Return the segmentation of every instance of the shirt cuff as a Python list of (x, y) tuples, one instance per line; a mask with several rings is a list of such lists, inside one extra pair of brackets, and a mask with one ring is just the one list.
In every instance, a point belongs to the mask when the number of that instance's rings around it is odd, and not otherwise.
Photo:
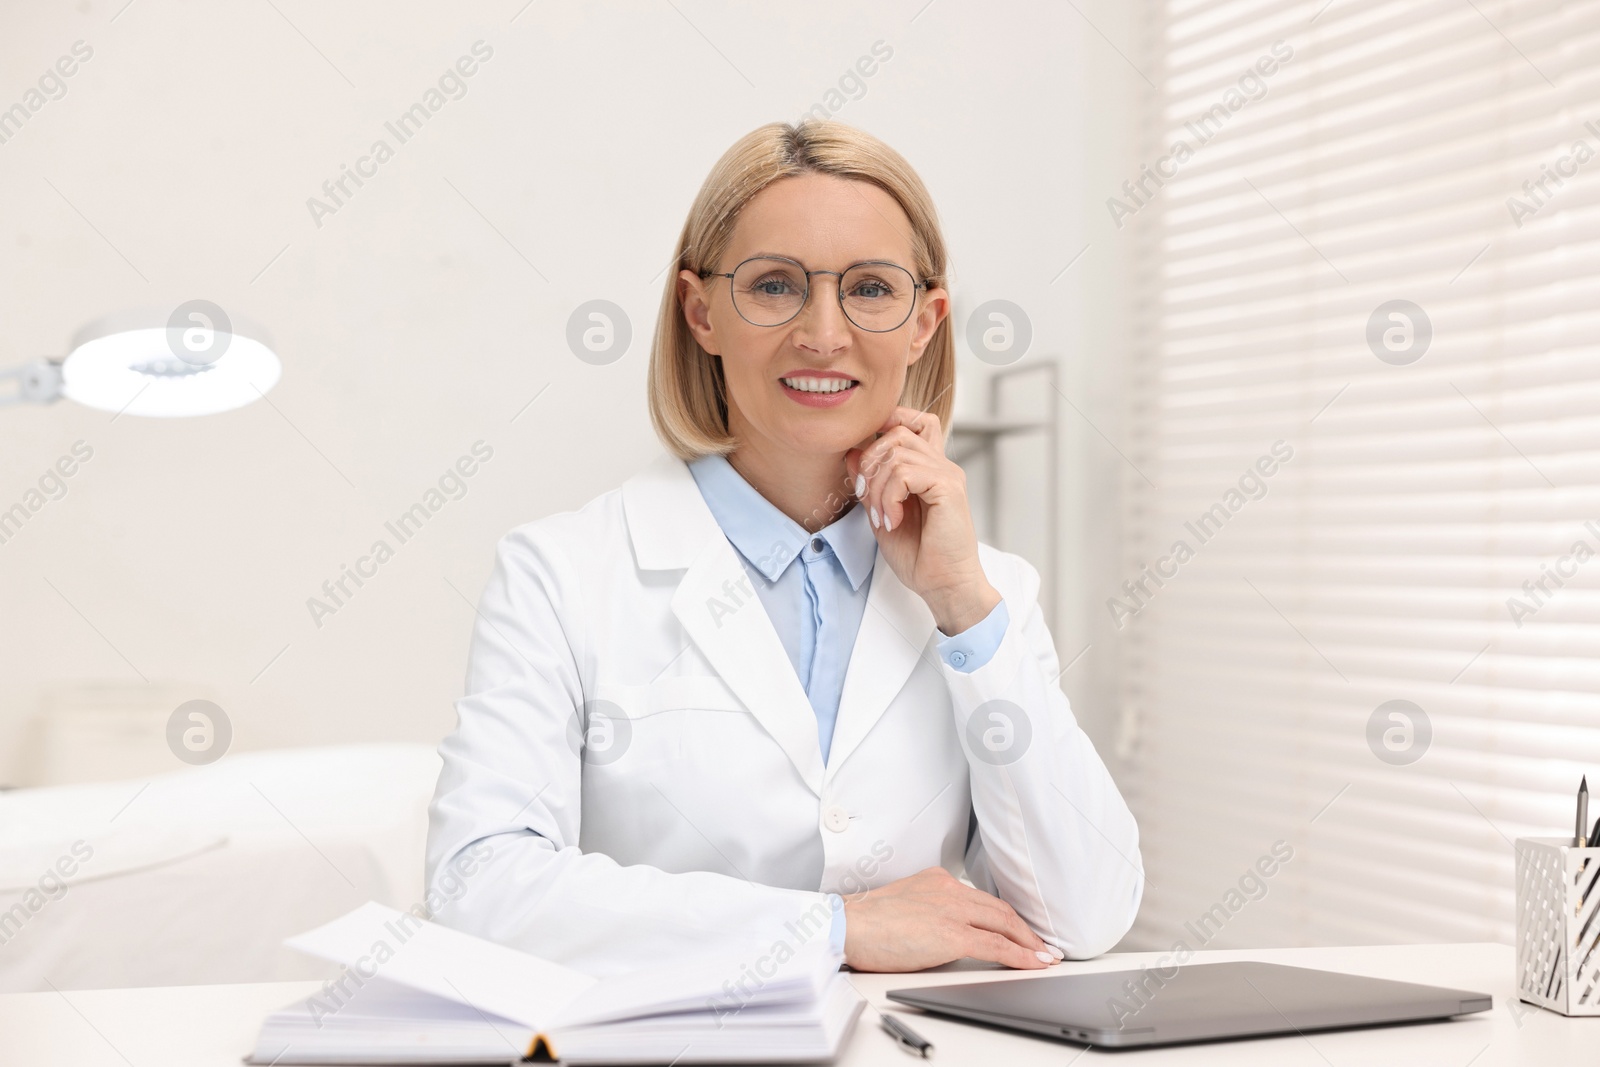
[(999, 648), (1009, 622), (1009, 613), (1002, 598), (984, 619), (958, 634), (941, 638), (938, 643), (939, 656), (942, 661), (962, 673), (970, 673), (986, 664)]
[(843, 957), (846, 935), (846, 919), (843, 900), (841, 895), (834, 893), (829, 893), (828, 898), (833, 911), (830, 938), (830, 946), (835, 956)]

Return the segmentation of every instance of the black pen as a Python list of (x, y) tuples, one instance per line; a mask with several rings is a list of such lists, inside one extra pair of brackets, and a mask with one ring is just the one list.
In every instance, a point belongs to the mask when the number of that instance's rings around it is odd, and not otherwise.
[(930, 1059), (934, 1052), (934, 1046), (897, 1018), (886, 1013), (880, 1013), (880, 1021), (882, 1028), (894, 1038), (902, 1049), (911, 1054)]
[(1576, 826), (1574, 838), (1574, 847), (1584, 847), (1586, 843), (1586, 828), (1589, 824), (1587, 816), (1589, 795), (1587, 786), (1586, 775), (1584, 775), (1577, 796)]
[(1595, 821), (1594, 826), (1587, 840), (1587, 847), (1600, 847), (1600, 817), (1597, 817)]

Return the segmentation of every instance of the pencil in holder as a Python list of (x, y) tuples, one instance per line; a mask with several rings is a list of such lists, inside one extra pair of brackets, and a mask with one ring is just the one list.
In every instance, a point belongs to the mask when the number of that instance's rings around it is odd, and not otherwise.
[(1600, 847), (1574, 847), (1570, 837), (1519, 838), (1515, 844), (1517, 985), (1519, 998), (1569, 1016), (1600, 1016), (1600, 863)]

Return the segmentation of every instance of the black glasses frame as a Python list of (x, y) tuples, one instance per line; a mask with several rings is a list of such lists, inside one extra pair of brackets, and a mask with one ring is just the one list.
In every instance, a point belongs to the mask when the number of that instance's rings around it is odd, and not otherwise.
[[(789, 257), (770, 255), (751, 256), (736, 265), (733, 272), (716, 272), (708, 269), (697, 272), (701, 278), (720, 277), (728, 279), (730, 300), (736, 311), (744, 321), (760, 327), (773, 328), (784, 325), (796, 318), (808, 306), (812, 275), (830, 275), (836, 277), (836, 295), (841, 312), (852, 325), (866, 332), (887, 333), (901, 328), (910, 318), (916, 307), (916, 293), (931, 288), (927, 281), (918, 282), (910, 270), (894, 262), (885, 260), (869, 260), (850, 264), (842, 271), (808, 270), (800, 262)], [(873, 265), (894, 267), (906, 273), (913, 281), (913, 297), (902, 320), (893, 327), (878, 329), (863, 326), (851, 317), (845, 306), (842, 285), (842, 275), (857, 267)], [(789, 263), (799, 269), (806, 279), (806, 288), (799, 305), (790, 317), (777, 323), (757, 323), (748, 318), (740, 308), (739, 303), (733, 292), (733, 280), (739, 269), (747, 263), (758, 260), (768, 260)]]

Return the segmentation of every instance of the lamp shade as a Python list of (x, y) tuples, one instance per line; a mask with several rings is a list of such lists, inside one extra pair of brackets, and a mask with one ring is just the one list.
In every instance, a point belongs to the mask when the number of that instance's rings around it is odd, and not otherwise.
[(279, 381), (281, 365), (261, 329), (238, 322), (207, 301), (192, 301), (171, 312), (130, 312), (101, 319), (78, 332), (61, 366), (61, 395), (98, 410), (148, 417), (176, 417), (206, 415), (239, 408), (263, 396)]

